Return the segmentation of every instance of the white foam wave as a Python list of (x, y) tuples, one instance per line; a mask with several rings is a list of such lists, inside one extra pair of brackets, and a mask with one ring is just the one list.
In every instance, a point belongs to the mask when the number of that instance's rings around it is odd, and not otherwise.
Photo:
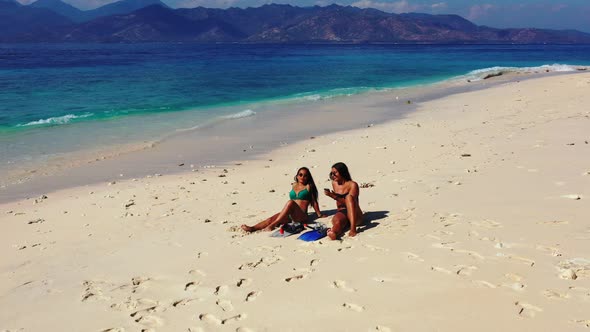
[(187, 128), (182, 128), (176, 129), (176, 132), (180, 132), (191, 131), (196, 130), (201, 128), (201, 125), (197, 125)]
[(546, 72), (571, 72), (580, 70), (582, 68), (587, 68), (583, 66), (576, 66), (564, 64), (552, 64), (550, 65), (545, 65), (534, 67), (499, 67), (499, 66), (480, 69), (472, 71), (465, 75), (466, 78), (472, 81), (482, 80), (490, 77), (497, 76), (504, 74), (513, 73), (520, 73), (527, 74), (525, 73)]
[(333, 89), (328, 91), (323, 94), (295, 94), (293, 97), (294, 100), (315, 101), (319, 101), (328, 100), (341, 97), (347, 97), (355, 95), (364, 92), (371, 90), (363, 87), (357, 88), (341, 88)]
[(16, 126), (20, 127), (30, 126), (47, 125), (59, 125), (66, 124), (75, 119), (84, 118), (89, 117), (93, 115), (92, 113), (85, 113), (87, 114), (78, 115), (70, 114), (58, 117), (53, 117), (30, 122), (25, 124), (20, 124)]
[(253, 111), (249, 109), (246, 109), (246, 110), (233, 114), (223, 116), (224, 119), (236, 119), (248, 117), (256, 115), (256, 112)]
[(316, 94), (312, 95), (310, 95), (302, 97), (302, 99), (310, 101), (316, 101), (321, 100), (324, 98), (320, 95)]

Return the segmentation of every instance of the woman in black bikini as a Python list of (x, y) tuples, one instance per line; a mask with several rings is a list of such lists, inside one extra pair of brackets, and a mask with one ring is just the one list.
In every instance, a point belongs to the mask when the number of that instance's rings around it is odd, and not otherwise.
[(338, 162), (332, 166), (330, 174), (333, 190), (324, 189), (325, 195), (330, 197), (336, 201), (337, 211), (332, 220), (332, 228), (328, 230), (327, 234), (330, 239), (334, 240), (343, 234), (345, 228), (350, 224), (349, 236), (354, 237), (357, 233), (356, 227), (362, 223), (362, 211), (359, 205), (359, 187), (357, 183), (351, 179), (347, 166), (343, 162)]
[(291, 220), (298, 222), (306, 222), (308, 219), (308, 207), (311, 204), (319, 219), (325, 217), (320, 210), (318, 202), (318, 192), (309, 169), (305, 167), (301, 167), (294, 178), (295, 182), (292, 186), (292, 189), (289, 194), (290, 199), (280, 212), (264, 220), (253, 226), (242, 225), (241, 228), (247, 232), (252, 232), (260, 230), (270, 231), (280, 225), (285, 224)]

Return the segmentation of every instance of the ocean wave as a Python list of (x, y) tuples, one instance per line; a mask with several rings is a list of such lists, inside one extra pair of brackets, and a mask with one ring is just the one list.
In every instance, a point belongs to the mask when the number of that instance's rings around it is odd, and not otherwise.
[(588, 67), (563, 64), (550, 64), (533, 67), (502, 67), (498, 66), (480, 69), (472, 71), (460, 77), (462, 78), (466, 78), (471, 81), (476, 81), (485, 79), (510, 73), (519, 73), (523, 74), (541, 72), (572, 72), (587, 68)]
[(355, 87), (353, 88), (338, 88), (325, 91), (317, 93), (309, 92), (295, 94), (289, 97), (286, 97), (285, 100), (292, 100), (296, 101), (300, 100), (307, 101), (316, 101), (329, 100), (334, 98), (343, 97), (347, 97), (371, 91), (381, 89), (379, 88)]
[(37, 126), (44, 125), (61, 125), (66, 124), (70, 122), (75, 119), (85, 118), (95, 115), (91, 113), (87, 113), (80, 115), (68, 114), (63, 116), (57, 117), (53, 117), (45, 119), (41, 119), (36, 121), (29, 122), (25, 124), (18, 124), (17, 127)]
[(199, 129), (213, 125), (219, 121), (239, 119), (248, 117), (256, 115), (257, 113), (247, 108), (246, 110), (231, 114), (219, 117), (215, 119), (210, 119), (203, 122), (194, 126), (189, 127), (185, 128), (179, 128), (174, 131), (176, 132), (182, 132), (191, 131)]
[(236, 113), (228, 115), (221, 117), (224, 119), (238, 119), (253, 116), (257, 113), (249, 109), (246, 109), (246, 110)]

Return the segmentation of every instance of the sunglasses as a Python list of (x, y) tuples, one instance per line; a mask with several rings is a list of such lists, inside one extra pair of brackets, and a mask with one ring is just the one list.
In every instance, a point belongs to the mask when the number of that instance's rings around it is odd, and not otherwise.
[(297, 175), (297, 176), (302, 177), (308, 177), (309, 175), (305, 173), (300, 173), (298, 174)]
[(330, 176), (335, 176), (339, 173), (336, 172), (330, 172)]

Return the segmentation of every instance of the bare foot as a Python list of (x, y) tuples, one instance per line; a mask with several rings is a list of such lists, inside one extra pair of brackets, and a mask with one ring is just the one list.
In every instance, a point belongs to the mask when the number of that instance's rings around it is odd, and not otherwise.
[(252, 227), (248, 226), (244, 224), (242, 226), (241, 224), (241, 229), (247, 232), (252, 232), (256, 230)]
[(356, 230), (350, 230), (348, 234), (350, 237), (353, 237), (357, 235), (357, 234)]
[(332, 240), (336, 240), (337, 238), (337, 234), (331, 229), (330, 228), (327, 232), (327, 236)]

